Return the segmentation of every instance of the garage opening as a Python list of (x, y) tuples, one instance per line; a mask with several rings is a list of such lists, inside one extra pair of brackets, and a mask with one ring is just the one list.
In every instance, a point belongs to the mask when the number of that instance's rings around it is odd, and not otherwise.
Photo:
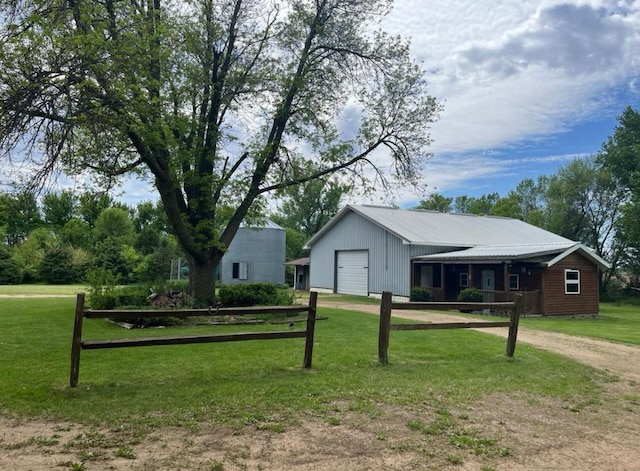
[(348, 294), (364, 296), (368, 296), (368, 250), (357, 250), (355, 251), (338, 251), (337, 255), (336, 292), (343, 294)]

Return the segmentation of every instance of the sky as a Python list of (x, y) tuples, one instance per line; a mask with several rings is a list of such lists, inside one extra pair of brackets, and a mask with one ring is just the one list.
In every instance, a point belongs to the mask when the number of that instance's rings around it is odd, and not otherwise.
[[(448, 197), (481, 195), (496, 192), (505, 197), (523, 179), (552, 174), (573, 160), (596, 153), (614, 129), (618, 117), (627, 105), (640, 110), (640, 0), (396, 0), (393, 10), (380, 26), (388, 32), (410, 38), (412, 55), (425, 68), (430, 93), (445, 106), (440, 118), (429, 131), (433, 140), (430, 158), (423, 171), (427, 192), (436, 192)], [(130, 204), (158, 198), (148, 183), (130, 180), (123, 185), (119, 198)], [(400, 189), (392, 201), (402, 207), (415, 206), (422, 197), (410, 189)], [(375, 193), (368, 198), (348, 202), (382, 204), (390, 202), (385, 195)]]
[[(444, 112), (431, 129), (433, 155), (423, 171), (428, 191), (451, 197), (462, 195), (475, 196), (496, 192), (504, 196), (523, 179), (553, 174), (561, 167), (576, 159), (598, 152), (617, 124), (617, 118), (627, 105), (640, 110), (640, 1), (595, 0), (591, 1), (497, 0), (396, 0), (394, 9), (383, 25), (387, 31), (411, 37), (413, 55), (427, 71), (430, 93), (444, 104)], [(399, 194), (396, 202), (403, 208), (416, 203), (416, 195), (406, 191)]]

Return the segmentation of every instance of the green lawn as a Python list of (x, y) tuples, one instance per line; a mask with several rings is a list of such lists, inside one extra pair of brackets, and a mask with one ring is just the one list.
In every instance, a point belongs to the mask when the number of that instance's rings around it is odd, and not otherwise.
[[(390, 365), (380, 366), (377, 362), (377, 316), (335, 309), (319, 309), (319, 315), (329, 317), (317, 323), (313, 368), (308, 371), (301, 369), (305, 339), (239, 342), (212, 344), (82, 351), (80, 386), (74, 389), (68, 387), (74, 298), (50, 298), (45, 299), (0, 299), (0, 412), (111, 425), (127, 422), (142, 425), (168, 424), (185, 425), (198, 422), (247, 423), (257, 420), (294, 421), (301, 412), (327, 417), (339, 402), (356, 411), (372, 412), (380, 405), (452, 407), (465, 404), (494, 393), (514, 394), (520, 397), (549, 396), (566, 401), (568, 405), (596, 402), (604, 377), (591, 368), (525, 345), (519, 345), (514, 360), (504, 357), (504, 339), (472, 331), (392, 332), (389, 352)], [(136, 331), (124, 330), (103, 320), (85, 320), (86, 338), (106, 338), (143, 335), (159, 335), (236, 329), (246, 331), (249, 327), (182, 327)]]
[(25, 284), (21, 285), (0, 285), (0, 295), (20, 295), (24, 296), (33, 295), (74, 295), (81, 291), (87, 291), (87, 286), (78, 284), (72, 285), (51, 285), (29, 284)]
[(575, 318), (565, 317), (561, 318), (543, 317), (521, 318), (521, 325), (526, 327), (575, 335), (591, 337), (614, 341), (640, 345), (640, 306), (608, 303), (600, 303), (600, 315), (596, 317), (583, 317)]
[[(530, 328), (563, 333), (571, 335), (591, 337), (618, 342), (640, 345), (640, 306), (624, 304), (600, 303), (600, 315), (596, 317), (529, 317), (520, 319), (520, 325)], [(322, 299), (326, 301), (345, 302), (356, 304), (380, 304), (379, 300), (367, 297), (331, 294), (322, 294)], [(502, 318), (490, 316), (478, 316), (463, 314), (456, 311), (443, 311), (447, 314), (459, 315), (463, 317), (476, 317), (482, 319), (504, 320)]]

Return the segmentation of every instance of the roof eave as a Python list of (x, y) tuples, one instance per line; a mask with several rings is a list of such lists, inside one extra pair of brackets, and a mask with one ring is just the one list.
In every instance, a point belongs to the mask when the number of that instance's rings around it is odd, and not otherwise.
[(544, 264), (545, 266), (550, 267), (554, 265), (565, 258), (569, 255), (577, 251), (581, 252), (585, 257), (589, 259), (601, 269), (604, 270), (608, 270), (611, 266), (611, 265), (586, 246), (582, 244), (578, 243), (558, 255)]

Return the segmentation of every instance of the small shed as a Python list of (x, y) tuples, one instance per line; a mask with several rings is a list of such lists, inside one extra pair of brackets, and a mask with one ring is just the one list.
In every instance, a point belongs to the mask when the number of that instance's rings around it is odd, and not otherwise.
[(310, 286), (309, 281), (310, 257), (304, 257), (302, 258), (296, 259), (285, 263), (285, 265), (294, 267), (294, 279), (293, 286), (295, 290), (301, 290), (308, 291)]
[(266, 220), (262, 226), (241, 226), (220, 263), (220, 280), (222, 284), (237, 284), (259, 282), (277, 283), (281, 284), (285, 282), (285, 266), (286, 232), (283, 228), (272, 221)]

